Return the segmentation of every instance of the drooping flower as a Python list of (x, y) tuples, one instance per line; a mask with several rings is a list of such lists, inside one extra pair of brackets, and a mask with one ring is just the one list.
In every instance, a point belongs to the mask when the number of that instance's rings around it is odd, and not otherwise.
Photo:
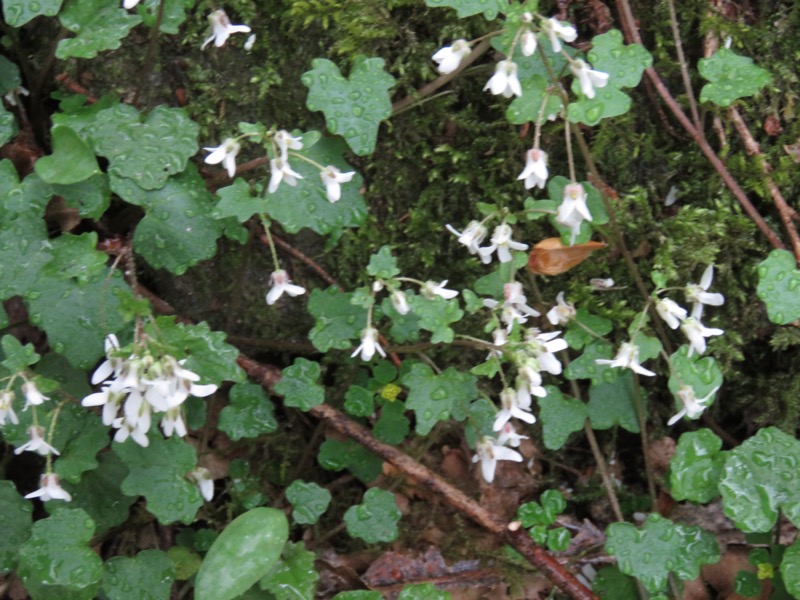
[(693, 317), (689, 317), (682, 322), (680, 326), (681, 331), (684, 333), (689, 341), (690, 347), (688, 352), (688, 356), (692, 356), (695, 351), (700, 355), (704, 353), (707, 347), (705, 338), (708, 337), (721, 335), (725, 332), (722, 329), (705, 327), (701, 322)]
[(250, 33), (251, 27), (244, 25), (233, 25), (224, 10), (218, 9), (209, 14), (208, 20), (213, 32), (204, 41), (201, 47), (202, 51), (208, 44), (213, 41), (215, 46), (219, 47), (223, 46), (231, 34), (238, 33)]
[(139, 4), (140, 0), (123, 0), (123, 7), (128, 10), (129, 10), (135, 7)]
[(510, 262), (512, 258), (511, 250), (526, 250), (529, 246), (523, 243), (514, 241), (511, 237), (513, 233), (511, 226), (504, 222), (495, 228), (492, 234), (490, 246), (479, 248), (478, 252), (483, 263), (487, 264), (491, 262), (491, 256), (496, 250), (498, 258), (501, 263)]
[(591, 69), (590, 65), (581, 59), (576, 59), (570, 62), (570, 69), (572, 73), (578, 80), (581, 91), (587, 98), (591, 99), (595, 97), (595, 88), (602, 88), (607, 85), (609, 78), (609, 74), (607, 73)]
[(226, 138), (220, 146), (216, 147), (205, 147), (204, 150), (211, 152), (203, 161), (208, 164), (217, 164), (221, 163), (226, 170), (230, 178), (234, 177), (236, 170), (236, 157), (240, 149), (240, 145), (234, 138)]
[(498, 445), (507, 445), (515, 448), (520, 446), (521, 440), (525, 439), (529, 439), (529, 436), (519, 435), (514, 429), (511, 423), (506, 423), (501, 430), (498, 436), (497, 441)]
[(471, 50), (468, 42), (463, 39), (458, 39), (450, 46), (444, 46), (431, 57), (437, 64), (438, 71), (443, 74), (448, 74), (457, 70), (464, 59), (470, 54)]
[(13, 392), (9, 390), (0, 391), (0, 427), (3, 427), (7, 421), (15, 425), (19, 423), (18, 417), (13, 409), (13, 403), (15, 396)]
[(269, 193), (274, 193), (278, 188), (281, 182), (285, 179), (286, 183), (291, 186), (296, 186), (298, 179), (303, 179), (303, 176), (293, 170), (287, 161), (282, 158), (272, 158), (270, 162), (271, 175), (268, 187)]
[(542, 379), (539, 362), (532, 358), (528, 358), (518, 366), (517, 389), (519, 395), (521, 387), (524, 384), (527, 388), (528, 393), (539, 398), (543, 398), (547, 396), (547, 391), (542, 385)]
[(656, 309), (659, 315), (671, 329), (677, 329), (682, 321), (687, 318), (687, 311), (671, 299), (667, 298), (661, 298), (656, 304)]
[(243, 49), (248, 52), (252, 50), (256, 41), (256, 34), (251, 34), (246, 40), (244, 44), (243, 45)]
[(611, 278), (592, 278), (589, 280), (589, 284), (595, 291), (605, 291), (611, 289), (615, 285), (615, 281)]
[(577, 30), (571, 25), (563, 25), (557, 18), (553, 17), (548, 19), (543, 19), (541, 23), (541, 28), (548, 37), (554, 53), (560, 53), (562, 48), (561, 39), (571, 44), (577, 37)]
[(493, 431), (500, 431), (507, 422), (513, 417), (524, 421), (530, 424), (535, 423), (536, 419), (531, 412), (530, 394), (519, 395), (515, 389), (511, 388), (504, 388), (500, 394), (501, 404), (501, 409), (497, 414), (493, 426)]
[(526, 350), (533, 354), (541, 370), (543, 370), (554, 375), (559, 375), (562, 371), (562, 366), (555, 353), (566, 349), (568, 346), (567, 342), (562, 338), (558, 338), (560, 331), (542, 333), (537, 329), (529, 329), (526, 333)]
[(199, 466), (187, 474), (187, 478), (196, 483), (201, 494), (204, 499), (209, 502), (213, 499), (214, 489), (213, 479), (209, 470)]
[(458, 237), (458, 242), (466, 246), (470, 253), (474, 254), (478, 253), (480, 249), (480, 245), (483, 241), (488, 233), (487, 227), (478, 221), (471, 221), (464, 230), (463, 232), (459, 232), (449, 224), (445, 225), (449, 231)]
[(522, 96), (522, 91), (520, 82), (517, 73), (518, 69), (517, 64), (510, 60), (502, 60), (497, 63), (495, 72), (489, 80), (483, 90), (489, 90), (494, 95), (502, 95), (507, 98), (513, 95), (518, 96)]
[(495, 475), (497, 461), (504, 460), (508, 460), (516, 462), (522, 462), (523, 458), (518, 452), (502, 445), (492, 437), (486, 436), (476, 445), (476, 454), (473, 458), (473, 462), (481, 461), (481, 470), (484, 480), (488, 483), (492, 483)]
[(587, 194), (583, 186), (578, 183), (570, 183), (564, 187), (562, 204), (560, 204), (556, 218), (556, 222), (571, 229), (571, 244), (573, 243), (580, 231), (580, 227), (584, 220), (592, 222), (592, 216), (587, 205)]
[(564, 325), (576, 317), (576, 310), (573, 304), (565, 301), (563, 291), (558, 293), (556, 298), (557, 304), (547, 312), (546, 317), (551, 324), (555, 326)]
[(713, 265), (709, 265), (705, 270), (702, 276), (699, 284), (689, 283), (685, 288), (687, 300), (693, 303), (691, 317), (698, 320), (702, 318), (703, 305), (720, 306), (725, 303), (724, 295), (720, 293), (711, 293), (707, 292), (713, 281)]
[(404, 315), (408, 314), (410, 312), (410, 308), (408, 304), (406, 294), (400, 290), (396, 290), (391, 293), (390, 298), (392, 304), (394, 308), (399, 314)]
[(166, 411), (165, 415), (161, 420), (160, 425), (165, 437), (170, 438), (175, 432), (179, 437), (183, 437), (187, 435), (187, 429), (180, 406), (177, 406)]
[(370, 361), (377, 351), (380, 356), (385, 358), (386, 354), (378, 341), (379, 331), (369, 324), (361, 333), (361, 343), (351, 355), (353, 357), (360, 353), (361, 360)]
[[(500, 319), (507, 325), (507, 332), (511, 333), (514, 323), (524, 324), (529, 317), (535, 317), (540, 316), (539, 312), (527, 305), (527, 300), (523, 292), (522, 285), (520, 282), (512, 282), (504, 284), (504, 301)], [(484, 299), (483, 304), (488, 308), (493, 309), (499, 305), (499, 302), (493, 299)]]
[[(508, 335), (506, 330), (498, 327), (492, 331), (493, 341), (493, 345), (497, 347), (505, 345), (508, 341)], [(503, 352), (499, 348), (491, 350), (487, 356), (487, 361), (491, 358), (502, 358)]]
[(526, 156), (526, 164), (522, 172), (517, 179), (524, 180), (524, 184), (526, 189), (534, 187), (544, 189), (548, 178), (547, 157), (547, 153), (535, 147), (527, 151)]
[(45, 430), (39, 426), (32, 426), (28, 428), (29, 441), (15, 449), (14, 453), (18, 455), (25, 451), (34, 452), (44, 456), (51, 454), (59, 455), (61, 453), (44, 440)]
[(341, 183), (345, 183), (351, 181), (356, 172), (353, 171), (344, 173), (334, 166), (329, 165), (320, 172), (321, 178), (326, 188), (327, 199), (332, 203), (337, 202), (341, 197)]
[(520, 48), (523, 55), (529, 57), (535, 53), (538, 43), (536, 33), (530, 30), (527, 30), (520, 35)]
[(26, 403), (23, 409), (24, 410), (31, 406), (35, 406), (43, 404), (43, 402), (49, 400), (49, 397), (44, 396), (33, 381), (27, 381), (20, 386), (26, 399)]
[(288, 161), (288, 153), (289, 149), (296, 150), (301, 150), (303, 147), (302, 138), (298, 136), (292, 136), (287, 130), (278, 130), (275, 134), (273, 139), (278, 149), (280, 157), (283, 161)]
[(149, 447), (149, 439), (146, 433), (139, 428), (128, 423), (124, 417), (118, 417), (112, 425), (117, 431), (113, 439), (115, 442), (122, 443), (126, 441), (129, 437), (142, 447)]
[(605, 364), (617, 368), (628, 368), (639, 374), (649, 376), (655, 376), (655, 373), (644, 368), (639, 362), (639, 347), (631, 342), (626, 342), (621, 344), (617, 354), (614, 359), (595, 359), (596, 364)]
[(692, 420), (699, 418), (704, 411), (712, 402), (711, 398), (715, 395), (720, 386), (715, 387), (712, 391), (703, 398), (697, 399), (694, 389), (690, 386), (684, 385), (677, 390), (676, 394), (681, 402), (682, 406), (678, 413), (669, 419), (667, 425), (671, 426), (677, 422), (683, 417), (687, 417)]
[(103, 406), (102, 417), (102, 421), (104, 425), (108, 426), (112, 425), (118, 414), (123, 400), (128, 396), (126, 392), (112, 390), (110, 385), (104, 385), (100, 392), (93, 393), (86, 397), (81, 401), (82, 406), (88, 407), (95, 406)]
[(268, 305), (272, 305), (285, 293), (293, 297), (304, 294), (307, 290), (303, 287), (292, 283), (287, 272), (281, 269), (276, 271), (271, 274), (270, 279), (271, 288), (266, 297), (266, 301)]
[(441, 297), (447, 300), (454, 298), (458, 295), (459, 292), (455, 290), (445, 288), (445, 286), (448, 282), (448, 280), (444, 280), (439, 283), (429, 280), (422, 285), (420, 291), (423, 296), (428, 299), (433, 299), (437, 296)]
[(24, 497), (27, 499), (40, 498), (42, 501), (57, 500), (71, 501), (72, 498), (70, 494), (60, 486), (59, 477), (54, 473), (43, 473), (40, 478), (40, 488)]

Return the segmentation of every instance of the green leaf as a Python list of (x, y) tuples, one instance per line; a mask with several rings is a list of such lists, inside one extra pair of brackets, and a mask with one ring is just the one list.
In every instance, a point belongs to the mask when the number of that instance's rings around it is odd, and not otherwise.
[[(294, 161), (291, 167), (303, 176), (295, 186), (282, 185), (275, 193), (267, 196), (267, 211), (270, 217), (280, 222), (284, 229), (293, 234), (306, 227), (322, 235), (330, 234), (337, 235), (345, 228), (360, 226), (367, 217), (367, 207), (361, 192), (363, 179), (357, 171), (351, 181), (341, 185), (341, 197), (335, 204), (329, 201), (317, 167), (304, 161)], [(339, 168), (343, 173), (355, 170), (343, 159), (343, 153), (348, 149), (340, 138), (329, 137), (321, 140), (311, 148), (304, 148), (303, 155), (324, 166), (331, 165)]]
[(54, 469), (62, 481), (78, 482), (83, 473), (97, 468), (98, 464), (96, 457), (97, 453), (109, 444), (108, 428), (102, 422), (100, 417), (75, 404), (66, 404), (60, 411), (52, 443), (61, 453), (55, 462)]
[(84, 510), (60, 507), (48, 518), (40, 520), (33, 524), (31, 537), (20, 549), (18, 574), (28, 590), (35, 599), (39, 595), (34, 591), (46, 586), (53, 593), (58, 587), (64, 592), (82, 592), (79, 597), (92, 598), (102, 576), (102, 560), (88, 545), (94, 533), (95, 527), (93, 521)]
[(719, 106), (725, 107), (730, 105), (737, 99), (754, 95), (773, 80), (771, 74), (763, 68), (754, 65), (751, 58), (737, 55), (731, 50), (722, 48), (709, 58), (700, 59), (698, 63), (698, 69), (702, 77), (710, 81), (701, 89), (700, 98), (701, 102), (711, 102)]
[(621, 373), (621, 369), (613, 368), (608, 365), (595, 363), (596, 359), (610, 359), (613, 354), (613, 348), (611, 344), (602, 340), (594, 340), (586, 346), (582, 355), (571, 362), (564, 372), (567, 379), (592, 379), (592, 385), (607, 384), (613, 383)]
[(98, 112), (89, 130), (89, 134), (96, 152), (110, 160), (108, 172), (113, 177), (128, 179), (144, 190), (156, 190), (164, 186), (169, 177), (186, 169), (188, 161), (199, 149), (197, 139), (199, 128), (181, 108), (156, 107), (142, 122), (142, 116), (132, 105), (118, 104), (113, 107)]
[(3, 0), (3, 13), (5, 22), (12, 27), (19, 28), (38, 16), (53, 16), (57, 15), (64, 0), (40, 0), (36, 2), (32, 2), (29, 0)]
[(146, 550), (139, 553), (133, 558), (121, 556), (113, 557), (105, 563), (102, 586), (105, 594), (109, 600), (169, 600), (174, 576), (174, 572), (172, 564), (165, 553), (159, 550)]
[(32, 525), (32, 504), (20, 495), (12, 482), (3, 480), (0, 484), (0, 530), (3, 534), (0, 538), (0, 574), (16, 569), (18, 561), (20, 546), (29, 538)]
[(306, 525), (316, 523), (321, 515), (325, 512), (330, 504), (332, 496), (328, 490), (312, 482), (307, 483), (298, 479), (293, 482), (285, 491), (287, 499), (293, 506), (292, 517), (296, 523)]
[(718, 483), (722, 475), (723, 464), (728, 453), (721, 450), (722, 442), (713, 432), (707, 429), (701, 429), (695, 432), (688, 432), (681, 435), (674, 455), (670, 463), (670, 475), (671, 495), (675, 500), (680, 501), (688, 499), (694, 502), (705, 503), (709, 502), (719, 495)]
[(360, 337), (361, 330), (366, 326), (367, 309), (351, 304), (352, 294), (340, 292), (336, 287), (332, 286), (325, 290), (315, 289), (310, 294), (308, 305), (309, 312), (315, 317), (316, 322), (309, 334), (310, 340), (319, 351), (326, 352), (331, 349), (344, 349), (353, 348), (352, 340)]
[(353, 440), (340, 441), (329, 439), (321, 444), (318, 456), (318, 462), (326, 470), (340, 471), (346, 469), (350, 470), (353, 474), (364, 483), (368, 483), (376, 479), (382, 473), (382, 460), (377, 456)]
[(383, 600), (383, 596), (379, 593), (381, 592), (360, 590), (356, 591), (340, 592), (333, 597), (333, 600)]
[(173, 546), (167, 551), (167, 555), (172, 564), (176, 579), (180, 581), (187, 580), (197, 573), (201, 564), (200, 556), (195, 552), (183, 546)]
[(13, 335), (5, 335), (0, 342), (0, 347), (2, 347), (3, 359), (0, 363), (11, 373), (18, 373), (26, 370), (28, 366), (34, 365), (39, 361), (40, 357), (36, 352), (32, 344), (26, 344), (24, 347)]
[(381, 414), (373, 429), (373, 434), (382, 441), (388, 444), (397, 445), (401, 444), (410, 431), (410, 424), (409, 420), (405, 415), (406, 407), (399, 399), (391, 402), (385, 402), (381, 410)]
[(276, 564), (274, 568), (259, 581), (259, 588), (272, 593), (277, 600), (313, 600), (315, 596), (316, 586), (319, 576), (314, 566), (315, 554), (306, 550), (303, 543), (292, 543), (287, 543), (280, 561)]
[(388, 91), (395, 83), (395, 78), (385, 72), (383, 59), (358, 56), (355, 60), (349, 79), (345, 78), (335, 64), (327, 59), (317, 58), (312, 61), (313, 69), (302, 75), (302, 81), (309, 90), (306, 106), (311, 110), (324, 112), (328, 129), (334, 134), (341, 135), (357, 155), (368, 155), (374, 151), (379, 126), (381, 121), (391, 116), (391, 103)]
[[(391, 339), (396, 342), (416, 342), (420, 340), (421, 327), (420, 324), (420, 318), (412, 309), (406, 315), (401, 315), (394, 307), (389, 296), (383, 298), (380, 307), (384, 315), (391, 320), (391, 326), (389, 332)], [(411, 299), (417, 295), (412, 289), (405, 292), (410, 309), (411, 305)]]
[(11, 140), (16, 135), (18, 131), (14, 114), (8, 111), (2, 106), (0, 106), (0, 144), (5, 144)]
[(617, 558), (617, 564), (622, 572), (636, 577), (650, 593), (657, 593), (666, 589), (668, 573), (672, 572), (682, 580), (690, 580), (699, 576), (701, 565), (716, 563), (720, 557), (718, 545), (714, 536), (698, 528), (676, 524), (658, 515), (651, 514), (640, 529), (628, 523), (613, 523), (607, 529), (608, 540), (605, 546), (606, 551)]
[(219, 429), (227, 434), (232, 440), (237, 441), (243, 438), (254, 438), (267, 433), (272, 433), (277, 429), (278, 425), (273, 413), (274, 406), (266, 392), (260, 385), (248, 383), (237, 383), (230, 389), (230, 404), (221, 410), (219, 421)]
[(105, 173), (101, 173), (75, 184), (65, 185), (55, 184), (51, 186), (53, 195), (63, 197), (67, 205), (78, 210), (81, 217), (98, 220), (110, 205), (111, 195), (108, 179)]
[(143, 17), (143, 24), (152, 28), (157, 22), (159, 9), (159, 4), (164, 3), (164, 8), (159, 31), (166, 34), (177, 34), (180, 30), (180, 25), (186, 20), (186, 13), (185, 8), (193, 6), (195, 0), (143, 0), (137, 7), (138, 14)]
[(430, 300), (420, 295), (408, 295), (408, 304), (415, 315), (419, 317), (419, 328), (432, 332), (431, 343), (452, 343), (455, 333), (449, 324), (460, 320), (464, 314), (460, 307), (457, 299), (447, 300), (438, 296)]
[(284, 405), (307, 411), (316, 406), (323, 403), (325, 398), (325, 388), (317, 383), (320, 375), (320, 368), (319, 363), (302, 358), (297, 358), (292, 366), (285, 368), (282, 372), (281, 380), (274, 386), (274, 390), (277, 394), (284, 395)]
[(468, 415), (469, 404), (478, 396), (475, 377), (469, 374), (460, 372), (450, 367), (439, 375), (434, 374), (430, 367), (421, 363), (415, 363), (401, 379), (402, 384), (409, 389), (406, 405), (408, 409), (414, 410), (416, 415), (416, 432), (420, 435), (427, 435), (438, 421), (443, 421), (451, 418), (462, 422)]
[(201, 566), (195, 582), (195, 600), (230, 600), (242, 594), (264, 576), (278, 561), (288, 538), (288, 522), (282, 511), (272, 508), (258, 507), (239, 516), (230, 523), (213, 543)]
[(730, 451), (724, 466), (724, 473), (719, 485), (722, 494), (725, 514), (744, 532), (768, 532), (774, 526), (780, 510), (794, 525), (800, 526), (800, 480), (797, 476), (797, 469), (800, 464), (800, 441), (772, 426), (762, 429), (736, 449)]
[(252, 196), (249, 182), (238, 176), (231, 185), (217, 190), (219, 199), (212, 212), (212, 216), (216, 219), (234, 218), (241, 223), (247, 222), (253, 215), (267, 212), (268, 200), (262, 197)]
[(503, 12), (507, 10), (508, 6), (500, 0), (425, 0), (426, 6), (433, 7), (450, 7), (456, 9), (458, 18), (463, 18), (482, 13), (487, 20), (492, 20), (497, 16), (498, 12)]
[(640, 600), (640, 596), (637, 588), (635, 579), (622, 573), (617, 567), (613, 566), (601, 568), (593, 582), (593, 591), (600, 596), (601, 600)]
[[(706, 399), (701, 404), (707, 407), (713, 403), (716, 390), (722, 385), (723, 379), (722, 371), (713, 357), (701, 357), (695, 353), (690, 358), (688, 354), (689, 345), (685, 344), (669, 358), (672, 369), (668, 385), (675, 398), (677, 410), (684, 410), (684, 405), (678, 394), (679, 390), (684, 386), (691, 387), (694, 391), (695, 397), (699, 400)], [(696, 420), (701, 415), (697, 415)]]
[(126, 37), (131, 29), (142, 21), (141, 17), (124, 9), (116, 2), (110, 3), (105, 0), (82, 0), (78, 2), (70, 2), (59, 16), (62, 25), (71, 32), (76, 33), (76, 37), (63, 39), (59, 42), (55, 57), (63, 60), (71, 57), (84, 58), (94, 58), (100, 51), (116, 49), (120, 47), (122, 39)]
[[(603, 119), (621, 115), (627, 113), (631, 106), (631, 98), (617, 88), (607, 84), (607, 87), (595, 89), (595, 97), (590, 99), (582, 96), (575, 102), (569, 104), (567, 110), (567, 117), (571, 123), (581, 123), (591, 126), (597, 125)], [(573, 91), (577, 93), (580, 89), (576, 79), (573, 83)]]
[(734, 581), (734, 592), (740, 596), (751, 597), (759, 596), (763, 590), (761, 581), (755, 573), (748, 571), (741, 570), (736, 575)]
[(556, 386), (546, 386), (547, 397), (537, 399), (540, 409), (539, 416), (543, 429), (543, 439), (546, 449), (557, 450), (563, 447), (571, 433), (583, 430), (588, 413), (587, 406), (579, 400), (569, 397), (565, 397)]
[[(537, 123), (544, 99), (544, 95), (550, 88), (547, 77), (537, 73), (533, 73), (521, 79), (522, 96), (515, 98), (506, 110), (506, 117), (512, 124), (522, 124), (532, 122)], [(544, 108), (544, 116), (559, 114), (563, 104), (558, 94), (550, 93)], [(538, 208), (545, 208), (543, 205)]]
[(756, 292), (766, 306), (768, 317), (773, 323), (783, 325), (793, 322), (800, 317), (800, 296), (797, 291), (800, 287), (800, 272), (792, 254), (785, 250), (772, 250), (767, 258), (758, 265), (759, 280)]
[(786, 590), (795, 598), (800, 598), (800, 541), (796, 541), (785, 550), (781, 564), (780, 570)]
[(561, 527), (559, 528), (548, 530), (547, 541), (546, 543), (549, 550), (556, 552), (564, 551), (568, 549), (571, 539), (571, 535), (568, 529)]
[[(627, 370), (615, 369), (620, 372), (619, 377), (610, 383), (602, 383), (591, 386), (589, 394), (588, 413), (592, 428), (597, 430), (608, 429), (617, 425), (633, 433), (639, 433), (639, 425), (634, 403), (635, 393), (632, 371)], [(643, 403), (647, 403), (644, 389), (640, 388)]]
[(97, 232), (89, 232), (77, 236), (69, 233), (64, 233), (52, 241), (53, 249), (53, 257), (42, 269), (42, 274), (58, 279), (67, 279), (74, 278), (81, 284), (85, 284), (101, 276), (105, 277), (108, 271), (106, 264), (109, 256), (96, 250), (98, 239)]
[(451, 600), (452, 596), (449, 592), (437, 589), (432, 583), (426, 583), (422, 584), (413, 584), (404, 586), (396, 600)]
[(595, 36), (592, 40), (592, 47), (587, 56), (593, 69), (608, 73), (609, 77), (607, 86), (631, 88), (637, 86), (641, 80), (643, 71), (652, 65), (652, 56), (642, 45), (636, 44), (623, 45), (623, 35), (619, 30), (613, 29), (601, 35)]
[(197, 459), (195, 448), (177, 437), (163, 438), (160, 431), (151, 431), (149, 435), (150, 444), (145, 449), (129, 439), (124, 443), (113, 442), (112, 449), (129, 469), (129, 474), (123, 481), (121, 487), (123, 493), (134, 496), (143, 495), (147, 501), (147, 508), (163, 525), (178, 521), (189, 524), (194, 521), (197, 510), (203, 502), (197, 487), (186, 478), (186, 474), (195, 468)]
[(55, 124), (51, 130), (53, 153), (38, 159), (34, 165), (35, 172), (47, 183), (68, 185), (84, 181), (101, 172), (94, 154), (87, 144), (68, 126)]
[(568, 323), (564, 338), (571, 349), (580, 350), (586, 345), (612, 331), (613, 325), (609, 319), (591, 314), (584, 308), (579, 308), (576, 312), (576, 317)]
[(390, 279), (398, 275), (400, 271), (397, 266), (397, 262), (393, 255), (389, 246), (383, 245), (379, 251), (371, 256), (367, 269), (367, 273), (373, 277), (383, 279)]
[(344, 408), (347, 413), (353, 416), (360, 417), (366, 417), (370, 415), (374, 412), (374, 392), (360, 386), (351, 385), (345, 394), (345, 399)]
[(362, 504), (352, 506), (345, 512), (344, 519), (349, 534), (362, 540), (369, 544), (381, 542), (390, 542), (395, 540), (398, 534), (397, 523), (401, 517), (401, 512), (397, 506), (394, 494), (377, 488), (371, 488), (364, 495)]
[(544, 491), (540, 497), (540, 502), (547, 515), (549, 516), (551, 523), (555, 521), (558, 515), (559, 515), (565, 511), (567, 504), (562, 493), (554, 489)]

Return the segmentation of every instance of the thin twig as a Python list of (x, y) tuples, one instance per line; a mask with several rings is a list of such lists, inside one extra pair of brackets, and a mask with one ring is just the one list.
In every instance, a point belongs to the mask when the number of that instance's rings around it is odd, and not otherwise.
[[(143, 61), (139, 78), (139, 82), (143, 82), (148, 78), (148, 74), (152, 71), (152, 64), (156, 49), (158, 45), (160, 30), (164, 14), (166, 0), (160, 0), (155, 22), (151, 29), (148, 44)], [(131, 104), (135, 106), (138, 100), (140, 92), (145, 86), (140, 83), (135, 89)]]
[(693, 121), (699, 133), (703, 136), (702, 125), (696, 99), (693, 90), (687, 64), (683, 50), (680, 32), (674, 2), (674, 0), (667, 0), (671, 26), (681, 73)]

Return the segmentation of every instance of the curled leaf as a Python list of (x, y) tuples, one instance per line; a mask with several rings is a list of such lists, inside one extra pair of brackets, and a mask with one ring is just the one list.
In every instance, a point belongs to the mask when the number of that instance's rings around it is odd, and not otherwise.
[(529, 256), (528, 268), (534, 273), (542, 275), (557, 275), (565, 272), (573, 268), (585, 260), (593, 251), (606, 247), (606, 243), (593, 241), (569, 246), (565, 246), (558, 237), (543, 240), (535, 245)]

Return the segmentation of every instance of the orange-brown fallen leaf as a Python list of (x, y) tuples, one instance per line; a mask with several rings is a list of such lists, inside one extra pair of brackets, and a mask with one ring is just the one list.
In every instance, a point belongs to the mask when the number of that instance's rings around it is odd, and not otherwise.
[(593, 241), (582, 244), (577, 244), (570, 246), (565, 246), (559, 238), (548, 238), (537, 243), (529, 255), (528, 267), (532, 272), (543, 275), (555, 275), (563, 273), (573, 268), (585, 260), (593, 251), (606, 247), (606, 243)]

